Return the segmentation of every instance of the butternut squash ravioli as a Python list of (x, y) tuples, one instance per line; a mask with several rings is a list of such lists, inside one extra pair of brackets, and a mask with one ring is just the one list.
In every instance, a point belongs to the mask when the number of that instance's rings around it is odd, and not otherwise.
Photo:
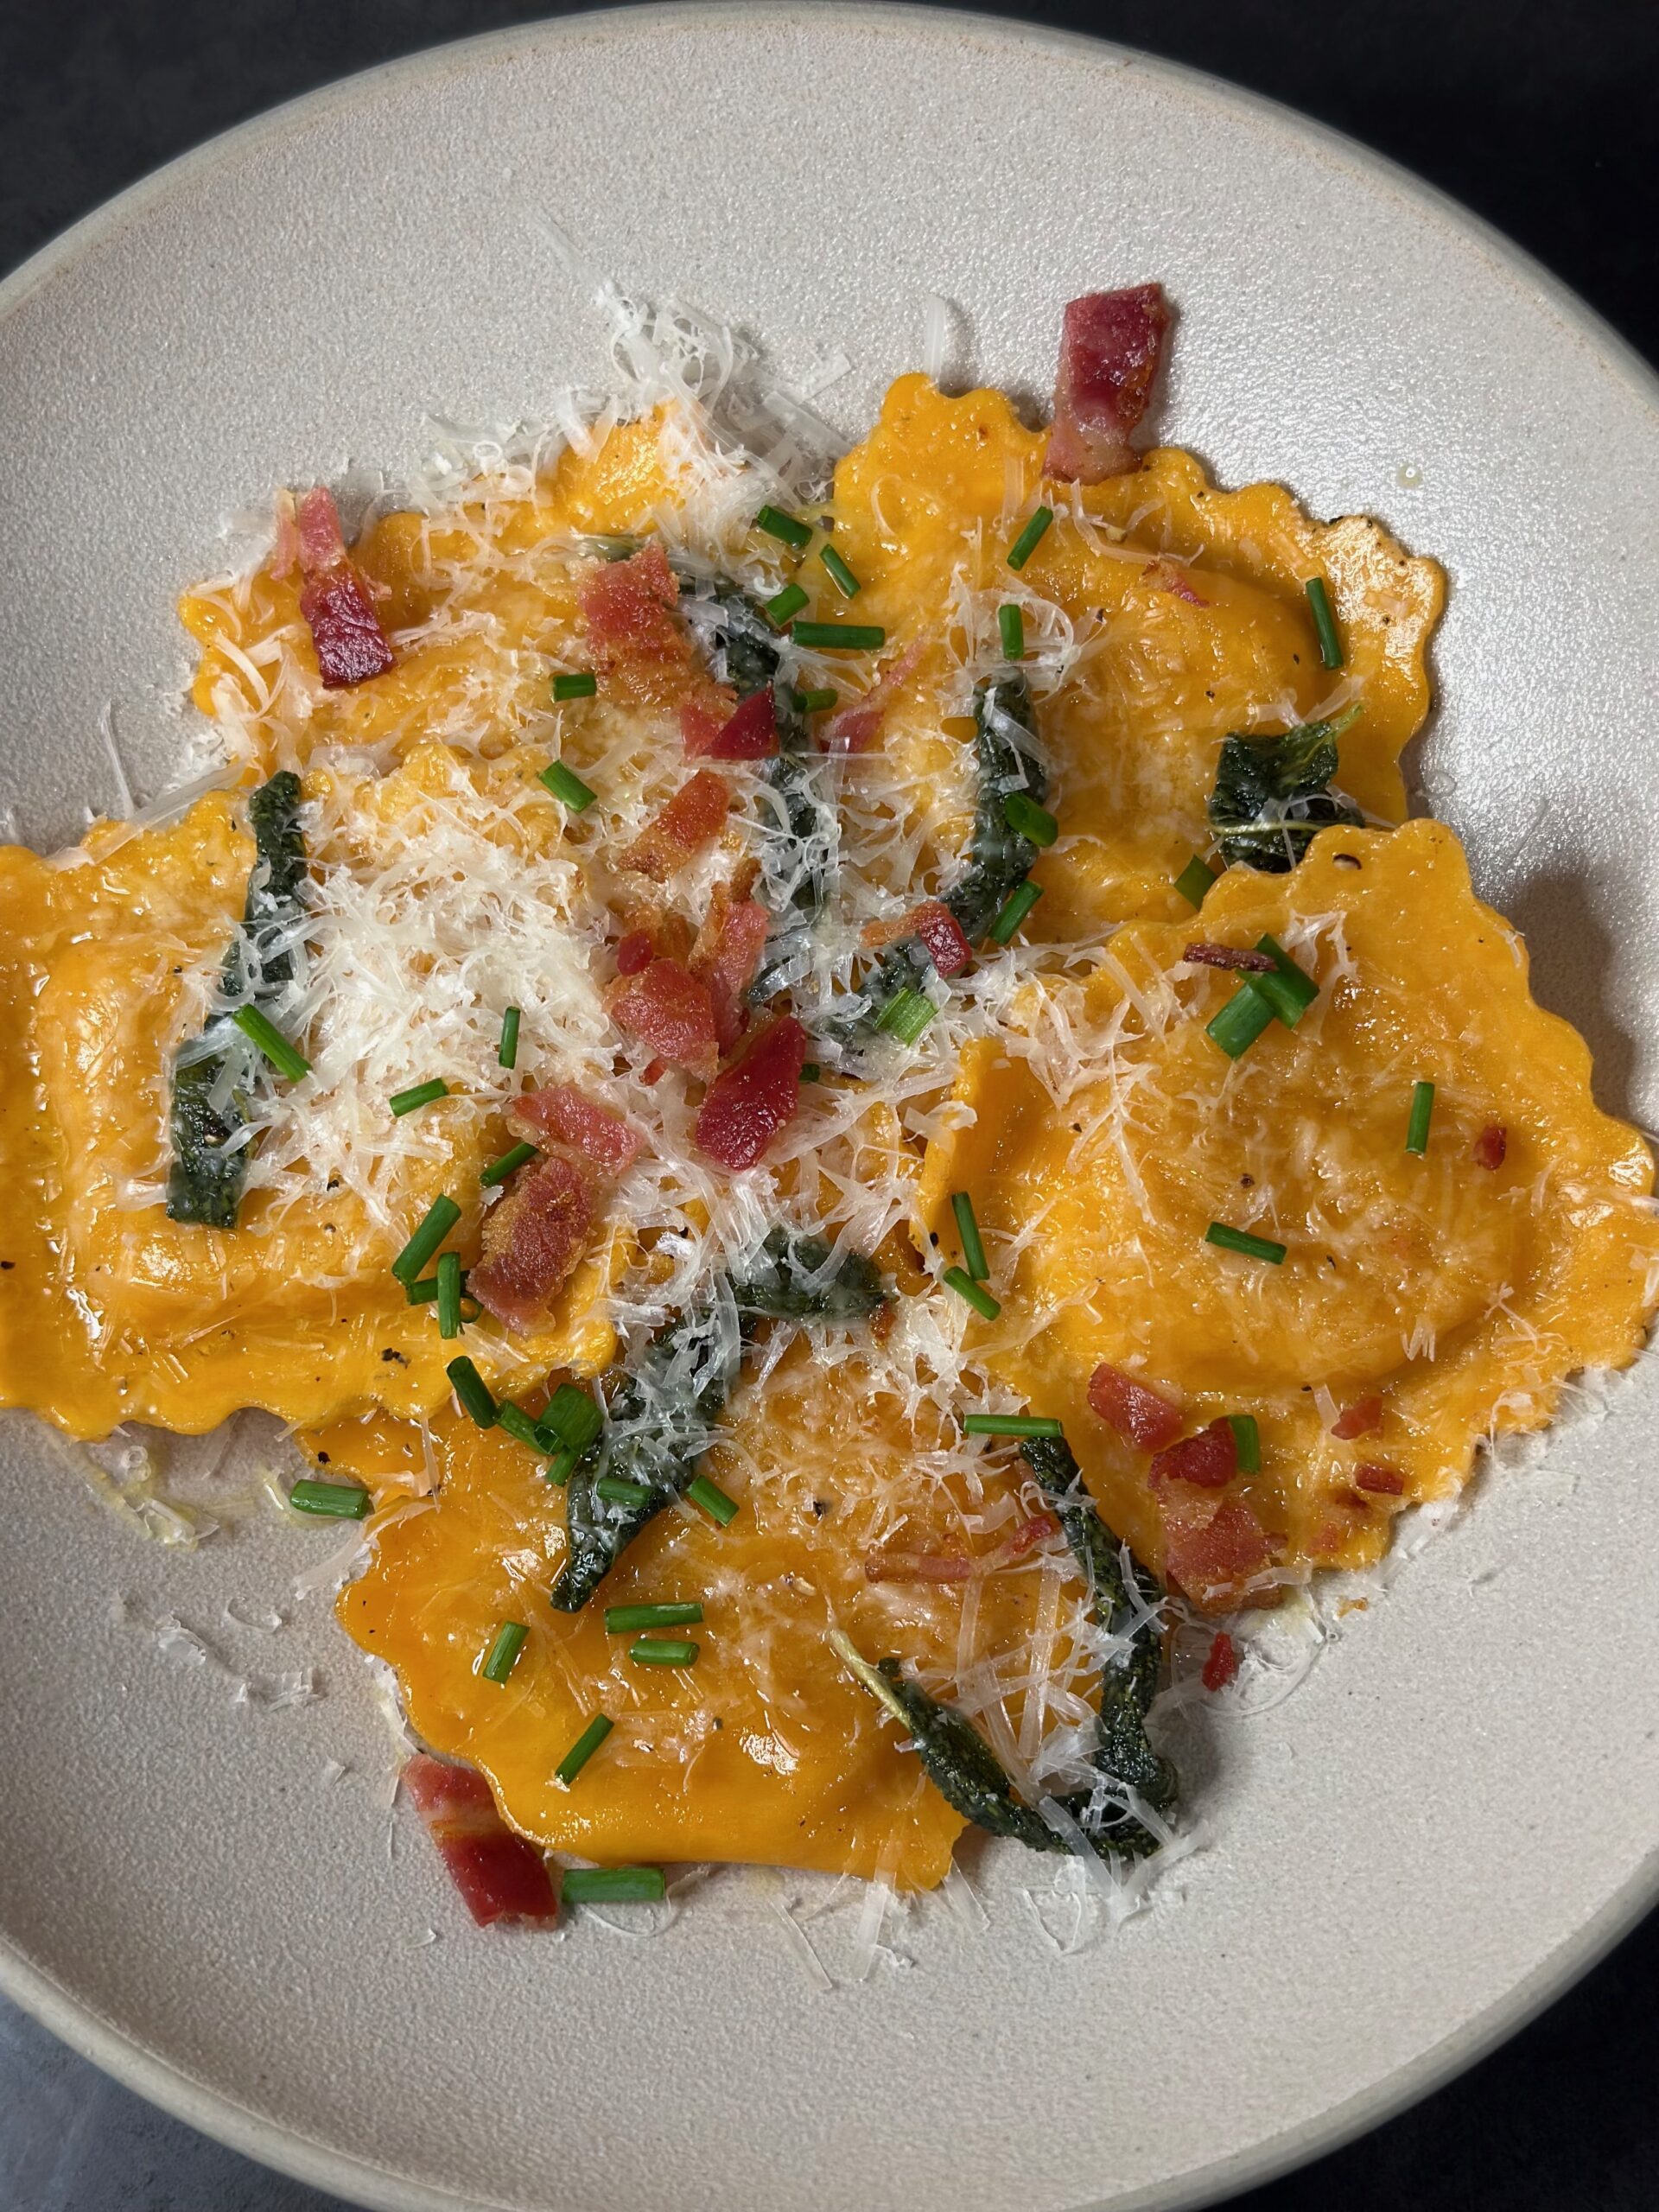
[[(1222, 491), (1188, 453), (1130, 450), (1134, 353), (1092, 425), (1065, 351), (1052, 443), (1000, 394), (901, 377), (865, 440), (822, 471), (804, 441), (742, 439), (682, 365), (582, 431), (370, 507), (349, 546), (327, 492), (280, 496), (269, 552), (184, 595), (209, 775), (56, 856), (0, 851), (1, 1128), (12, 1198), (0, 1279), (0, 1399), (89, 1440), (130, 1423), (199, 1433), (251, 1407), (278, 1416), (308, 1460), (291, 1503), (363, 1529), (339, 1618), (393, 1673), (428, 1769), (417, 1796), (477, 1918), (548, 1916), (558, 1897), (658, 1895), (665, 1862), (738, 1860), (935, 1886), (967, 1826), (1120, 1866), (1157, 1853), (1180, 1818), (1155, 1696), (1171, 1619), (1211, 1616), (1205, 1685), (1221, 1692), (1262, 1613), (1319, 1571), (1376, 1562), (1402, 1510), (1456, 1493), (1493, 1439), (1548, 1424), (1577, 1371), (1629, 1364), (1659, 1299), (1652, 1158), (1639, 1135), (1597, 1109), (1583, 1041), (1531, 999), (1520, 937), (1475, 896), (1454, 831), (1408, 813), (1400, 756), (1424, 721), (1442, 574), (1364, 518), (1316, 523), (1276, 484)], [(1155, 347), (1161, 309), (1142, 292), (1103, 298)]]

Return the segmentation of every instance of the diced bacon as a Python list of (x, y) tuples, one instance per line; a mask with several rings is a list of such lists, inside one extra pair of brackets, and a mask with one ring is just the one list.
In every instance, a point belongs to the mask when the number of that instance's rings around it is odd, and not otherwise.
[(623, 1174), (640, 1152), (645, 1139), (620, 1116), (589, 1099), (576, 1085), (554, 1084), (524, 1094), (513, 1102), (507, 1118), (515, 1134), (543, 1146), (550, 1141), (569, 1146), (613, 1177)]
[(1472, 1154), (1476, 1164), (1485, 1169), (1495, 1170), (1503, 1164), (1507, 1153), (1507, 1130), (1504, 1125), (1489, 1122), (1481, 1131), (1474, 1144)]
[(563, 1149), (548, 1154), (537, 1166), (520, 1170), (504, 1199), (485, 1217), (482, 1258), (468, 1273), (467, 1290), (483, 1308), (512, 1329), (527, 1329), (546, 1319), (551, 1300), (581, 1262), (594, 1225), (594, 1206), (588, 1177)]
[(552, 1923), (559, 1917), (559, 1897), (555, 1878), (541, 1853), (503, 1822), (484, 1777), (474, 1770), (418, 1753), (402, 1769), (401, 1782), (436, 1846), (446, 1867), (475, 1923), (481, 1928), (500, 1921)]
[(1230, 1422), (1224, 1417), (1201, 1431), (1155, 1455), (1147, 1477), (1154, 1490), (1173, 1480), (1207, 1489), (1224, 1488), (1237, 1471), (1236, 1439)]
[(1406, 1490), (1405, 1478), (1399, 1470), (1385, 1464), (1368, 1462), (1363, 1464), (1355, 1470), (1354, 1481), (1358, 1491), (1377, 1495), (1402, 1496)]
[(691, 951), (690, 969), (707, 988), (715, 1013), (718, 1047), (723, 1055), (734, 1046), (747, 1025), (746, 995), (756, 972), (772, 927), (772, 915), (756, 901), (734, 899), (728, 887), (716, 886), (707, 919)]
[(639, 974), (649, 964), (654, 951), (652, 937), (648, 931), (637, 930), (627, 931), (617, 944), (615, 957), (618, 973), (625, 977)]
[(734, 1171), (754, 1166), (798, 1110), (800, 1079), (808, 1046), (807, 1033), (792, 1015), (777, 1017), (760, 1032), (743, 1057), (714, 1081), (698, 1111), (693, 1133), (698, 1147), (709, 1157)]
[(1207, 1610), (1220, 1610), (1242, 1603), (1275, 1602), (1270, 1592), (1259, 1599), (1248, 1586), (1271, 1565), (1274, 1548), (1252, 1508), (1242, 1499), (1226, 1498), (1212, 1509), (1211, 1499), (1185, 1489), (1160, 1500), (1166, 1531), (1165, 1573), (1193, 1601)]
[(1130, 440), (1148, 404), (1170, 317), (1160, 284), (1150, 284), (1084, 296), (1067, 303), (1065, 312), (1051, 439), (1044, 464), (1049, 476), (1090, 484), (1135, 469), (1139, 461)]
[(364, 579), (347, 556), (334, 497), (326, 487), (315, 487), (299, 500), (296, 521), (297, 553), (302, 577), (301, 611), (311, 633), (322, 684), (328, 689), (347, 688), (391, 670), (395, 658)]
[(752, 691), (723, 721), (702, 699), (687, 702), (681, 710), (681, 728), (687, 755), (728, 760), (753, 760), (767, 757), (778, 750), (774, 696), (770, 685)]
[(707, 986), (678, 961), (653, 957), (643, 970), (625, 979), (610, 999), (610, 1012), (619, 1026), (641, 1039), (655, 1055), (706, 1080), (713, 1076), (718, 1061), (717, 1029), (713, 1004)]
[(1185, 1422), (1180, 1408), (1161, 1393), (1110, 1364), (1103, 1363), (1094, 1370), (1088, 1389), (1089, 1405), (1096, 1414), (1142, 1450), (1156, 1452), (1179, 1438)]
[(1145, 573), (1146, 580), (1151, 586), (1193, 606), (1205, 607), (1211, 604), (1194, 588), (1184, 567), (1175, 561), (1161, 556), (1151, 561)]
[(647, 1086), (655, 1085), (666, 1071), (668, 1064), (659, 1057), (654, 1057), (641, 1071), (640, 1081)]
[(634, 842), (617, 855), (615, 865), (662, 882), (719, 836), (729, 809), (731, 794), (724, 780), (715, 772), (705, 769), (695, 772), (656, 815)]
[(1047, 1541), (1059, 1533), (1061, 1524), (1055, 1515), (1047, 1511), (1039, 1511), (1017, 1524), (1003, 1547), (1003, 1557), (1012, 1561), (1023, 1557), (1038, 1544)]
[(864, 1567), (865, 1579), (871, 1583), (916, 1583), (944, 1586), (965, 1582), (973, 1578), (974, 1562), (964, 1554), (935, 1554), (899, 1552), (882, 1553), (873, 1550), (866, 1554)]
[(1216, 1693), (1227, 1687), (1236, 1676), (1239, 1670), (1240, 1658), (1236, 1644), (1230, 1635), (1222, 1630), (1214, 1637), (1202, 1671), (1201, 1681), (1206, 1691)]
[(940, 977), (953, 976), (965, 967), (972, 957), (972, 949), (950, 907), (939, 900), (928, 900), (895, 918), (867, 924), (860, 942), (868, 949), (877, 949), (912, 936), (919, 939)]
[(833, 753), (849, 754), (868, 751), (880, 734), (886, 716), (900, 687), (919, 662), (923, 647), (917, 642), (880, 665), (872, 685), (861, 697), (831, 717), (822, 735), (825, 749)]
[(1374, 1394), (1363, 1396), (1341, 1410), (1330, 1432), (1334, 1438), (1350, 1441), (1381, 1427), (1383, 1417), (1382, 1402), (1380, 1396)]
[(1265, 973), (1272, 971), (1275, 965), (1270, 955), (1250, 949), (1236, 948), (1209, 942), (1194, 942), (1185, 945), (1182, 957), (1188, 963), (1211, 966), (1220, 969)]

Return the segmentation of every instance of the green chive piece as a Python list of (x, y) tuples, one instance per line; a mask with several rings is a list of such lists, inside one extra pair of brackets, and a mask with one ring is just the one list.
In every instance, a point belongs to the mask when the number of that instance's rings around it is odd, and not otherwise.
[(1255, 1416), (1248, 1414), (1227, 1416), (1235, 1440), (1237, 1467), (1240, 1472), (1253, 1473), (1260, 1470), (1260, 1444), (1258, 1423)]
[(1017, 571), (1023, 568), (1054, 519), (1053, 511), (1046, 505), (1039, 505), (1034, 511), (1012, 546), (1007, 556), (1007, 566)]
[(400, 1117), (448, 1095), (448, 1086), (444, 1079), (434, 1078), (392, 1096), (388, 1102), (393, 1117)]
[(1325, 581), (1321, 576), (1306, 580), (1305, 588), (1314, 625), (1322, 664), (1328, 669), (1340, 669), (1344, 664), (1344, 652)]
[(1028, 1415), (969, 1414), (963, 1418), (963, 1427), (966, 1434), (1027, 1439), (1058, 1439), (1064, 1435), (1063, 1424), (1056, 1418)]
[(486, 1430), (495, 1425), (498, 1416), (496, 1402), (471, 1358), (461, 1355), (448, 1363), (446, 1370), (458, 1400), (477, 1426)]
[(1174, 888), (1196, 909), (1201, 908), (1207, 893), (1217, 879), (1215, 874), (1205, 861), (1195, 853), (1174, 880)]
[(480, 1171), (478, 1180), (482, 1187), (493, 1187), (504, 1182), (527, 1162), (539, 1156), (538, 1147), (528, 1142), (519, 1142)]
[(826, 687), (805, 691), (796, 690), (793, 695), (796, 707), (801, 713), (812, 713), (826, 711), (833, 708), (837, 701), (838, 694), (834, 688)]
[(1276, 964), (1274, 972), (1251, 974), (1249, 985), (1267, 999), (1278, 1020), (1293, 1030), (1319, 995), (1319, 985), (1300, 967), (1269, 933), (1257, 940), (1255, 950), (1271, 957)]
[(504, 1620), (499, 1625), (486, 1653), (482, 1659), (478, 1671), (486, 1680), (504, 1686), (512, 1671), (529, 1632), (526, 1624)]
[(1426, 1153), (1435, 1096), (1435, 1086), (1432, 1082), (1418, 1081), (1414, 1084), (1405, 1148), (1408, 1153), (1420, 1156)]
[(1006, 602), (998, 608), (998, 624), (1004, 658), (1010, 662), (1019, 661), (1026, 656), (1023, 613), (1020, 605)]
[(281, 1074), (294, 1082), (309, 1072), (310, 1064), (257, 1007), (245, 1004), (237, 1008), (232, 1017), (234, 1023)]
[(1023, 792), (1016, 791), (1007, 794), (1003, 802), (1004, 818), (1011, 828), (1036, 845), (1045, 848), (1053, 845), (1058, 835), (1058, 823), (1053, 816)]
[(989, 933), (992, 941), (1004, 946), (1009, 944), (1043, 893), (1043, 887), (1034, 883), (1028, 878), (1012, 893), (1000, 912)]
[(704, 1615), (701, 1601), (668, 1601), (607, 1606), (604, 1615), (607, 1631), (614, 1634), (632, 1633), (669, 1627), (702, 1624)]
[(509, 1400), (502, 1400), (496, 1407), (496, 1424), (516, 1440), (538, 1454), (545, 1450), (545, 1445), (536, 1421), (522, 1407)]
[(1211, 1222), (1205, 1231), (1205, 1242), (1217, 1247), (1275, 1265), (1281, 1264), (1287, 1256), (1287, 1248), (1285, 1244), (1243, 1231), (1218, 1222)]
[(987, 1321), (997, 1319), (1001, 1310), (1000, 1302), (986, 1289), (959, 1268), (953, 1267), (945, 1270), (941, 1278), (942, 1283), (962, 1297)]
[(665, 1895), (665, 1876), (660, 1868), (643, 1866), (573, 1868), (565, 1871), (560, 1886), (561, 1901), (569, 1904), (588, 1904), (660, 1901)]
[(629, 1659), (636, 1664), (681, 1668), (695, 1663), (701, 1647), (693, 1640), (642, 1637), (633, 1643), (629, 1649)]
[(440, 1337), (448, 1339), (459, 1337), (461, 1326), (461, 1276), (460, 1255), (452, 1250), (439, 1254), (436, 1270), (436, 1306)]
[(820, 550), (819, 559), (838, 589), (845, 598), (852, 599), (861, 588), (860, 581), (842, 557), (832, 546), (826, 544)]
[(721, 1527), (728, 1526), (739, 1510), (739, 1504), (707, 1477), (699, 1475), (688, 1486), (683, 1496)]
[(552, 698), (557, 702), (594, 696), (597, 690), (597, 677), (593, 671), (573, 671), (556, 674), (553, 680)]
[(791, 582), (765, 603), (763, 611), (774, 628), (783, 630), (797, 613), (808, 603), (809, 594), (800, 585)]
[(431, 1276), (420, 1279), (405, 1286), (406, 1304), (412, 1306), (435, 1301), (438, 1290), (438, 1279), (435, 1274)]
[(360, 1484), (305, 1478), (294, 1482), (288, 1496), (290, 1505), (300, 1512), (315, 1516), (359, 1520), (366, 1516), (372, 1508), (369, 1491)]
[(521, 1009), (515, 1006), (509, 1006), (505, 1011), (498, 1051), (498, 1064), (505, 1070), (515, 1069), (521, 1019)]
[(632, 1482), (619, 1477), (604, 1476), (595, 1481), (594, 1487), (596, 1496), (608, 1503), (634, 1509), (648, 1503), (652, 1493), (649, 1485)]
[(810, 541), (812, 531), (810, 525), (768, 504), (761, 507), (754, 519), (754, 527), (798, 551), (804, 550)]
[(560, 760), (556, 760), (540, 773), (539, 779), (552, 796), (573, 812), (581, 813), (594, 803), (597, 794)]
[(802, 1082), (817, 1084), (822, 1080), (822, 1068), (818, 1063), (808, 1062), (803, 1065), (801, 1077)]
[(988, 1280), (989, 1270), (970, 1195), (962, 1191), (952, 1194), (950, 1204), (956, 1222), (966, 1272), (976, 1282)]
[(885, 644), (887, 632), (882, 626), (795, 621), (791, 632), (795, 644), (804, 649), (822, 651), (877, 651)]
[(544, 1447), (550, 1439), (563, 1446), (582, 1453), (597, 1440), (602, 1427), (602, 1414), (591, 1395), (575, 1384), (561, 1384), (541, 1416), (538, 1427)]
[(937, 1007), (923, 994), (906, 988), (894, 995), (877, 1021), (876, 1027), (908, 1045), (914, 1045), (938, 1012)]
[(562, 1488), (580, 1463), (582, 1453), (569, 1447), (563, 1447), (556, 1453), (543, 1471), (545, 1479)]
[(461, 1207), (445, 1194), (435, 1201), (407, 1243), (391, 1265), (393, 1276), (407, 1287), (419, 1279), (426, 1266), (462, 1214)]
[(1238, 1059), (1273, 1021), (1274, 1009), (1264, 995), (1253, 987), (1259, 978), (1252, 976), (1221, 1008), (1206, 1027), (1206, 1033), (1229, 1058)]
[(568, 1789), (572, 1785), (582, 1770), (610, 1733), (614, 1724), (601, 1712), (594, 1716), (555, 1770), (556, 1778)]

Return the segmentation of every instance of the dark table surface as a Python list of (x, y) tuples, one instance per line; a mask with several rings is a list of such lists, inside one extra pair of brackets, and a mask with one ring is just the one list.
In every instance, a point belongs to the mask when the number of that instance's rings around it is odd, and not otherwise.
[[(1108, 36), (1188, 61), (1297, 106), (1382, 149), (1457, 196), (1541, 257), (1650, 358), (1659, 356), (1653, 243), (1659, 207), (1659, 3), (1649, 0), (1165, 0), (1155, 9), (1099, 0), (1094, 6), (1007, 6), (1000, 12)], [(9, 0), (0, 13), (0, 270), (146, 171), (221, 130), (315, 85), (439, 41), (560, 11), (505, 0)], [(1351, 2146), (1236, 2202), (1235, 2212), (1310, 2212), (1335, 2203), (1354, 2212), (1649, 2212), (1659, 2201), (1659, 1916), (1655, 1916), (1546, 2015), (1450, 2087)], [(264, 2171), (111, 2084), (0, 2001), (0, 2212), (326, 2212), (334, 2201)]]

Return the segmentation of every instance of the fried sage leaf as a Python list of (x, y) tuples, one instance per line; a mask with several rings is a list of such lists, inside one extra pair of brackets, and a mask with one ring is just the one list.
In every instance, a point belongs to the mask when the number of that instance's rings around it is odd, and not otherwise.
[(1364, 817), (1351, 803), (1327, 789), (1338, 767), (1338, 736), (1361, 714), (1361, 703), (1357, 701), (1335, 717), (1296, 727), (1277, 736), (1258, 737), (1229, 734), (1224, 740), (1207, 814), (1224, 859), (1230, 864), (1244, 864), (1263, 873), (1287, 873), (1300, 861), (1319, 830), (1337, 824), (1361, 825)]
[[(165, 1211), (175, 1220), (223, 1229), (235, 1228), (252, 1147), (231, 1143), (246, 1124), (247, 1099), (234, 1090), (226, 1097), (224, 1078), (232, 1055), (244, 1051), (227, 1011), (219, 1013), (194, 1045), (180, 1054), (172, 1071), (170, 1119), (171, 1160)], [(219, 994), (229, 1007), (269, 1001), (293, 978), (293, 934), (303, 918), (307, 859), (298, 817), (302, 795), (298, 775), (281, 771), (252, 793), (247, 810), (257, 852), (246, 895), (242, 928), (226, 955)]]
[(890, 1297), (879, 1268), (862, 1254), (849, 1253), (831, 1268), (832, 1248), (820, 1237), (780, 1226), (770, 1231), (753, 1265), (731, 1286), (741, 1319), (746, 1324), (753, 1317), (846, 1323), (871, 1319)]

